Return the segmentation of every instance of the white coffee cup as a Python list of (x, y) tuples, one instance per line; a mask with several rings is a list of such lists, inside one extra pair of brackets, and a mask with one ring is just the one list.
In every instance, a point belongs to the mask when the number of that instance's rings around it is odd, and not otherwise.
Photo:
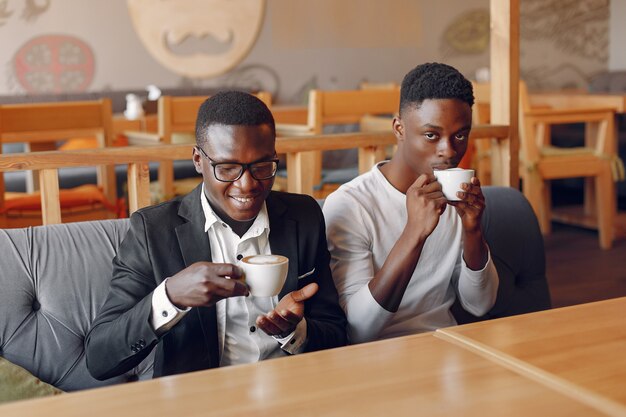
[(443, 193), (446, 199), (450, 201), (459, 201), (461, 200), (457, 195), (457, 191), (463, 191), (461, 188), (461, 183), (470, 183), (471, 179), (474, 175), (474, 170), (470, 169), (454, 168), (444, 170), (434, 170), (434, 174), (438, 181), (442, 186)]
[(239, 266), (243, 269), (245, 282), (249, 288), (251, 295), (258, 297), (268, 297), (278, 295), (284, 284), (287, 276), (289, 259), (280, 255), (253, 255), (245, 257), (239, 262)]

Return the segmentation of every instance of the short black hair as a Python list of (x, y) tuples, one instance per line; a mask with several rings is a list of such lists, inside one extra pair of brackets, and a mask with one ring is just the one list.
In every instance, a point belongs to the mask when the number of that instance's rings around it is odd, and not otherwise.
[(259, 99), (253, 95), (240, 91), (229, 90), (220, 92), (212, 96), (203, 102), (199, 109), (196, 122), (196, 142), (200, 147), (204, 144), (207, 138), (206, 132), (210, 126), (217, 124), (234, 126), (235, 125), (252, 126), (269, 125), (275, 135), (275, 122), (272, 114), (268, 107)]
[(458, 99), (472, 107), (474, 102), (473, 88), (471, 82), (466, 79), (460, 72), (453, 67), (442, 63), (433, 62), (419, 65), (406, 74), (402, 82), (400, 96), (400, 114), (407, 106), (419, 107), (424, 100), (431, 99)]

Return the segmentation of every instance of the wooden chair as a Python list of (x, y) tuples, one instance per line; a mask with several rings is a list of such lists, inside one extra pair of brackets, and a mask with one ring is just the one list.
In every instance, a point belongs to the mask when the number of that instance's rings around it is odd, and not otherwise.
[[(0, 105), (0, 143), (25, 143), (27, 151), (38, 151), (54, 149), (58, 141), (74, 138), (96, 138), (97, 147), (109, 147), (113, 143), (111, 102), (108, 98), (96, 101), (46, 103), (7, 105)], [(62, 214), (66, 221), (75, 221), (116, 217), (116, 203), (115, 174), (113, 166), (102, 166), (97, 168), (97, 185), (88, 185), (69, 190), (61, 190)], [(41, 224), (41, 206), (37, 194), (11, 193), (5, 195), (4, 175), (0, 175), (0, 227), (19, 227)], [(38, 186), (38, 176), (35, 172), (28, 184), (27, 191), (36, 193)], [(44, 176), (43, 181), (58, 181), (58, 175), (54, 178)], [(37, 152), (33, 152), (27, 157), (35, 159)], [(23, 165), (28, 166), (29, 161), (25, 160)]]
[[(360, 90), (326, 91), (322, 90), (313, 90), (309, 92), (308, 115), (307, 125), (277, 124), (277, 136), (294, 136), (321, 135), (325, 126), (330, 125), (360, 124), (364, 116), (385, 115), (392, 115), (398, 112), (400, 92), (398, 87), (392, 88)], [(322, 186), (322, 164), (321, 151), (313, 151), (311, 154), (301, 156), (311, 160), (313, 183)], [(286, 179), (277, 177), (277, 183), (280, 188), (286, 187)]]
[[(157, 133), (130, 131), (123, 132), (128, 138), (130, 145), (182, 144), (189, 143), (195, 143), (195, 127), (198, 110), (208, 96), (161, 96), (158, 101), (157, 117), (158, 121), (158, 129)], [(173, 161), (162, 161), (159, 165), (158, 177), (161, 199), (169, 199), (175, 195)], [(255, 95), (267, 105), (271, 106), (271, 94), (267, 92), (260, 92)]]
[[(521, 153), (520, 176), (523, 181), (523, 191), (537, 215), (541, 229), (544, 234), (550, 233), (552, 215), (551, 206), (550, 181), (556, 179), (584, 177), (586, 182), (587, 211), (582, 217), (569, 215), (559, 219), (572, 223), (598, 229), (600, 246), (604, 249), (611, 248), (614, 237), (614, 224), (616, 213), (616, 198), (614, 181), (623, 176), (623, 166), (616, 153), (615, 109), (598, 107), (562, 109), (531, 108), (526, 84), (520, 81), (520, 149)], [(596, 137), (585, 137), (585, 147), (569, 148), (559, 148), (552, 146), (546, 138), (551, 124), (583, 123), (597, 125)]]

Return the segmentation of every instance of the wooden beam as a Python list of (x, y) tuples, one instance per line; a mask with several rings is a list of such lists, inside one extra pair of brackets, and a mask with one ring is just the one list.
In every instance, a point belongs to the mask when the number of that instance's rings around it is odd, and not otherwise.
[[(518, 125), (519, 53), (519, 0), (490, 0), (491, 34), (490, 58), (491, 62), (491, 122), (497, 124), (510, 125), (509, 140), (493, 141), (492, 146), (492, 170), (494, 174), (492, 179), (493, 185), (506, 185), (519, 188), (519, 132)], [(494, 175), (498, 172), (503, 172), (504, 176)]]
[(128, 186), (129, 214), (131, 214), (140, 208), (149, 206), (151, 202), (150, 199), (150, 188), (149, 167), (149, 163), (132, 163), (128, 165)]
[(41, 186), (42, 219), (44, 225), (55, 224), (61, 224), (61, 213), (59, 193), (58, 169), (44, 169), (39, 172), (39, 179)]
[(313, 195), (313, 188), (315, 152), (313, 150), (308, 152), (299, 152), (287, 153), (287, 165), (288, 191), (294, 193)]

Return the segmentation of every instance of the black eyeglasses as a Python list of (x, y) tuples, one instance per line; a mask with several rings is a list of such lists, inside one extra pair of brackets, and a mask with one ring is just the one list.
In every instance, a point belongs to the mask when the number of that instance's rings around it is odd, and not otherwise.
[(227, 162), (222, 163), (213, 161), (201, 147), (196, 146), (196, 148), (209, 162), (213, 168), (214, 175), (217, 180), (223, 182), (234, 182), (241, 178), (244, 173), (247, 169), (255, 180), (266, 180), (272, 178), (276, 175), (279, 159), (274, 159), (267, 161), (262, 161), (245, 164), (241, 163)]

